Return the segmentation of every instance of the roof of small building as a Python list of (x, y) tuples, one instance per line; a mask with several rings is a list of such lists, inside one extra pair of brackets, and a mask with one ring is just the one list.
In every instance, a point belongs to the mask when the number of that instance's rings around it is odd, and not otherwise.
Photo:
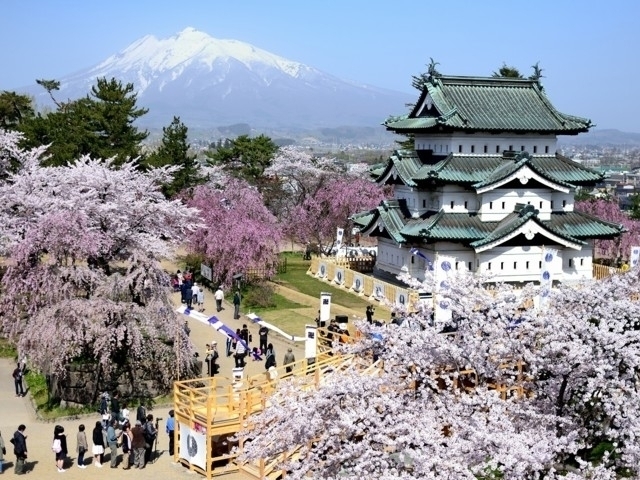
[(538, 80), (488, 77), (446, 76), (431, 76), (427, 81), (417, 102), (408, 115), (389, 117), (383, 124), (389, 130), (399, 133), (416, 133), (447, 130), (452, 131), (487, 131), (534, 132), (564, 134), (575, 134), (587, 131), (592, 125), (590, 120), (562, 113), (555, 109), (544, 92)]

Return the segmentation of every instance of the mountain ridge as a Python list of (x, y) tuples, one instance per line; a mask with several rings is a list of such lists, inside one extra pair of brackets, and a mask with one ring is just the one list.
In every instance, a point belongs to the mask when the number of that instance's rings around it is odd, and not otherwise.
[[(242, 122), (261, 127), (269, 126), (307, 128), (330, 127), (338, 125), (379, 126), (386, 117), (406, 110), (405, 104), (416, 98), (404, 93), (344, 80), (299, 62), (293, 61), (241, 41), (216, 39), (201, 31), (189, 27), (168, 38), (159, 39), (152, 35), (143, 36), (125, 48), (93, 66), (63, 77), (58, 95), (62, 99), (74, 99), (87, 95), (98, 77), (116, 78), (124, 83), (132, 83), (138, 96), (138, 104), (149, 109), (149, 113), (139, 120), (142, 126), (165, 126), (174, 115), (179, 116), (185, 124), (200, 127), (214, 126)], [(47, 93), (37, 86), (28, 86), (26, 92), (35, 96), (38, 104), (51, 105)]]

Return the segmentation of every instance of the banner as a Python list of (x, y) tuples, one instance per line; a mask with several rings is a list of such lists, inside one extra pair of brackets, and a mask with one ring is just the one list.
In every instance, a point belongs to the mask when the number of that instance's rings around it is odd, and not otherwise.
[(630, 267), (633, 268), (637, 267), (639, 265), (640, 257), (640, 246), (633, 246), (631, 248), (630, 263)]
[(413, 246), (410, 251), (411, 254), (423, 259), (425, 262), (426, 269), (430, 271), (433, 271), (434, 267), (433, 268), (433, 263), (429, 257), (423, 253), (417, 248)]
[(445, 323), (452, 319), (451, 301), (448, 297), (448, 292), (450, 288), (450, 282), (454, 275), (455, 257), (442, 255), (437, 254), (434, 270), (434, 280), (435, 284), (434, 295), (434, 316), (436, 323)]
[(547, 305), (551, 291), (553, 280), (553, 263), (558, 254), (558, 250), (545, 247), (542, 247), (542, 264), (540, 282), (539, 307), (541, 310)]
[(343, 285), (344, 283), (344, 269), (342, 268), (336, 268), (335, 272), (334, 281), (336, 284)]
[(206, 432), (199, 432), (200, 428), (195, 428), (200, 425), (195, 424), (193, 429), (186, 424), (179, 422), (180, 444), (179, 457), (186, 460), (191, 464), (206, 470)]
[(364, 284), (364, 279), (363, 275), (359, 274), (354, 274), (354, 278), (352, 288), (353, 291), (357, 292), (361, 292), (363, 288)]
[(341, 248), (344, 234), (344, 229), (342, 228), (337, 228), (336, 241), (336, 248), (339, 249)]

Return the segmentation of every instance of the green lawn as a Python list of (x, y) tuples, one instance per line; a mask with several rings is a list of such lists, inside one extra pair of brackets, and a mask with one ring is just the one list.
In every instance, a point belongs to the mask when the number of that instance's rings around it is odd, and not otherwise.
[(327, 292), (332, 294), (331, 302), (348, 308), (362, 311), (364, 316), (364, 311), (369, 302), (343, 289), (335, 287), (311, 276), (306, 273), (309, 267), (310, 262), (303, 260), (302, 254), (288, 253), (282, 253), (282, 257), (287, 259), (287, 272), (279, 274), (274, 278), (275, 282), (289, 288), (319, 299), (321, 292)]

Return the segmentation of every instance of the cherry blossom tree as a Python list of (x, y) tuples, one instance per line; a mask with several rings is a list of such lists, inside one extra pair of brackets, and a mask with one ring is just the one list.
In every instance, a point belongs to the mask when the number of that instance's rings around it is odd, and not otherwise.
[(293, 209), (290, 219), (286, 225), (286, 232), (298, 242), (318, 244), (320, 248), (333, 245), (337, 228), (344, 228), (346, 237), (345, 241), (349, 241), (352, 222), (349, 218), (355, 213), (372, 209), (386, 197), (386, 191), (366, 178), (345, 175), (328, 178), (312, 196), (308, 196), (304, 201)]
[[(299, 458), (279, 464), (288, 471), (288, 478), (386, 478), (427, 479), (570, 478), (608, 479), (635, 476), (640, 454), (636, 437), (640, 415), (640, 398), (636, 389), (640, 367), (640, 308), (637, 270), (599, 282), (555, 288), (545, 308), (537, 310), (524, 308), (541, 293), (537, 287), (530, 285), (518, 292), (501, 283), (486, 289), (486, 278), (460, 274), (448, 280), (443, 296), (452, 308), (451, 334), (442, 333), (442, 325), (433, 325), (431, 302), (422, 304), (399, 325), (373, 326), (358, 320), (354, 325), (363, 333), (354, 344), (341, 349), (356, 356), (352, 369), (326, 376), (318, 389), (301, 388), (300, 380), (281, 379), (269, 408), (251, 418), (250, 425), (238, 436), (245, 442), (241, 461), (272, 458), (283, 452), (298, 452)], [(371, 363), (371, 353), (379, 357), (377, 374), (363, 373), (363, 368)], [(428, 271), (425, 289), (433, 290), (434, 277)], [(525, 367), (521, 372), (516, 368), (520, 360)], [(502, 386), (502, 397), (495, 386)]]
[(262, 197), (258, 190), (242, 180), (229, 177), (223, 179), (218, 176), (219, 184), (211, 183), (196, 187), (191, 198), (187, 200), (189, 206), (197, 209), (205, 227), (190, 233), (187, 237), (189, 248), (196, 253), (203, 254), (211, 264), (214, 279), (222, 284), (232, 285), (234, 275), (256, 270), (264, 271), (268, 275), (274, 273), (278, 258), (279, 243), (282, 238), (281, 230), (277, 220), (264, 205)]
[(297, 242), (317, 244), (321, 247), (332, 244), (338, 227), (345, 228), (345, 235), (350, 235), (349, 218), (353, 213), (372, 208), (389, 194), (386, 190), (367, 180), (367, 172), (355, 171), (349, 172), (333, 158), (312, 156), (308, 152), (292, 147), (283, 147), (277, 153), (271, 165), (264, 174), (279, 180), (282, 190), (278, 204), (275, 210), (283, 225), (285, 235)]
[(71, 361), (96, 362), (104, 379), (127, 370), (133, 383), (139, 371), (151, 372), (156, 380), (168, 385), (178, 372), (187, 368), (192, 357), (191, 346), (172, 307), (168, 279), (159, 262), (161, 258), (171, 256), (174, 246), (198, 226), (197, 210), (184, 206), (180, 201), (167, 201), (160, 190), (160, 184), (170, 180), (173, 169), (164, 168), (142, 173), (130, 162), (121, 164), (118, 170), (111, 168), (111, 160), (101, 160), (84, 157), (63, 167), (41, 167), (44, 149), (22, 150), (17, 146), (20, 136), (0, 131), (0, 158), (9, 158), (21, 166), (16, 173), (10, 174), (0, 188), (0, 244), (8, 266), (2, 280), (2, 331), (16, 341), (22, 354), (26, 355), (33, 366), (57, 375), (64, 375), (66, 365)]
[(627, 231), (620, 236), (614, 239), (595, 240), (596, 255), (614, 261), (628, 260), (632, 246), (640, 245), (640, 221), (632, 219), (620, 209), (616, 199), (592, 199), (584, 201), (576, 202), (575, 209), (595, 216), (606, 221), (623, 225)]

